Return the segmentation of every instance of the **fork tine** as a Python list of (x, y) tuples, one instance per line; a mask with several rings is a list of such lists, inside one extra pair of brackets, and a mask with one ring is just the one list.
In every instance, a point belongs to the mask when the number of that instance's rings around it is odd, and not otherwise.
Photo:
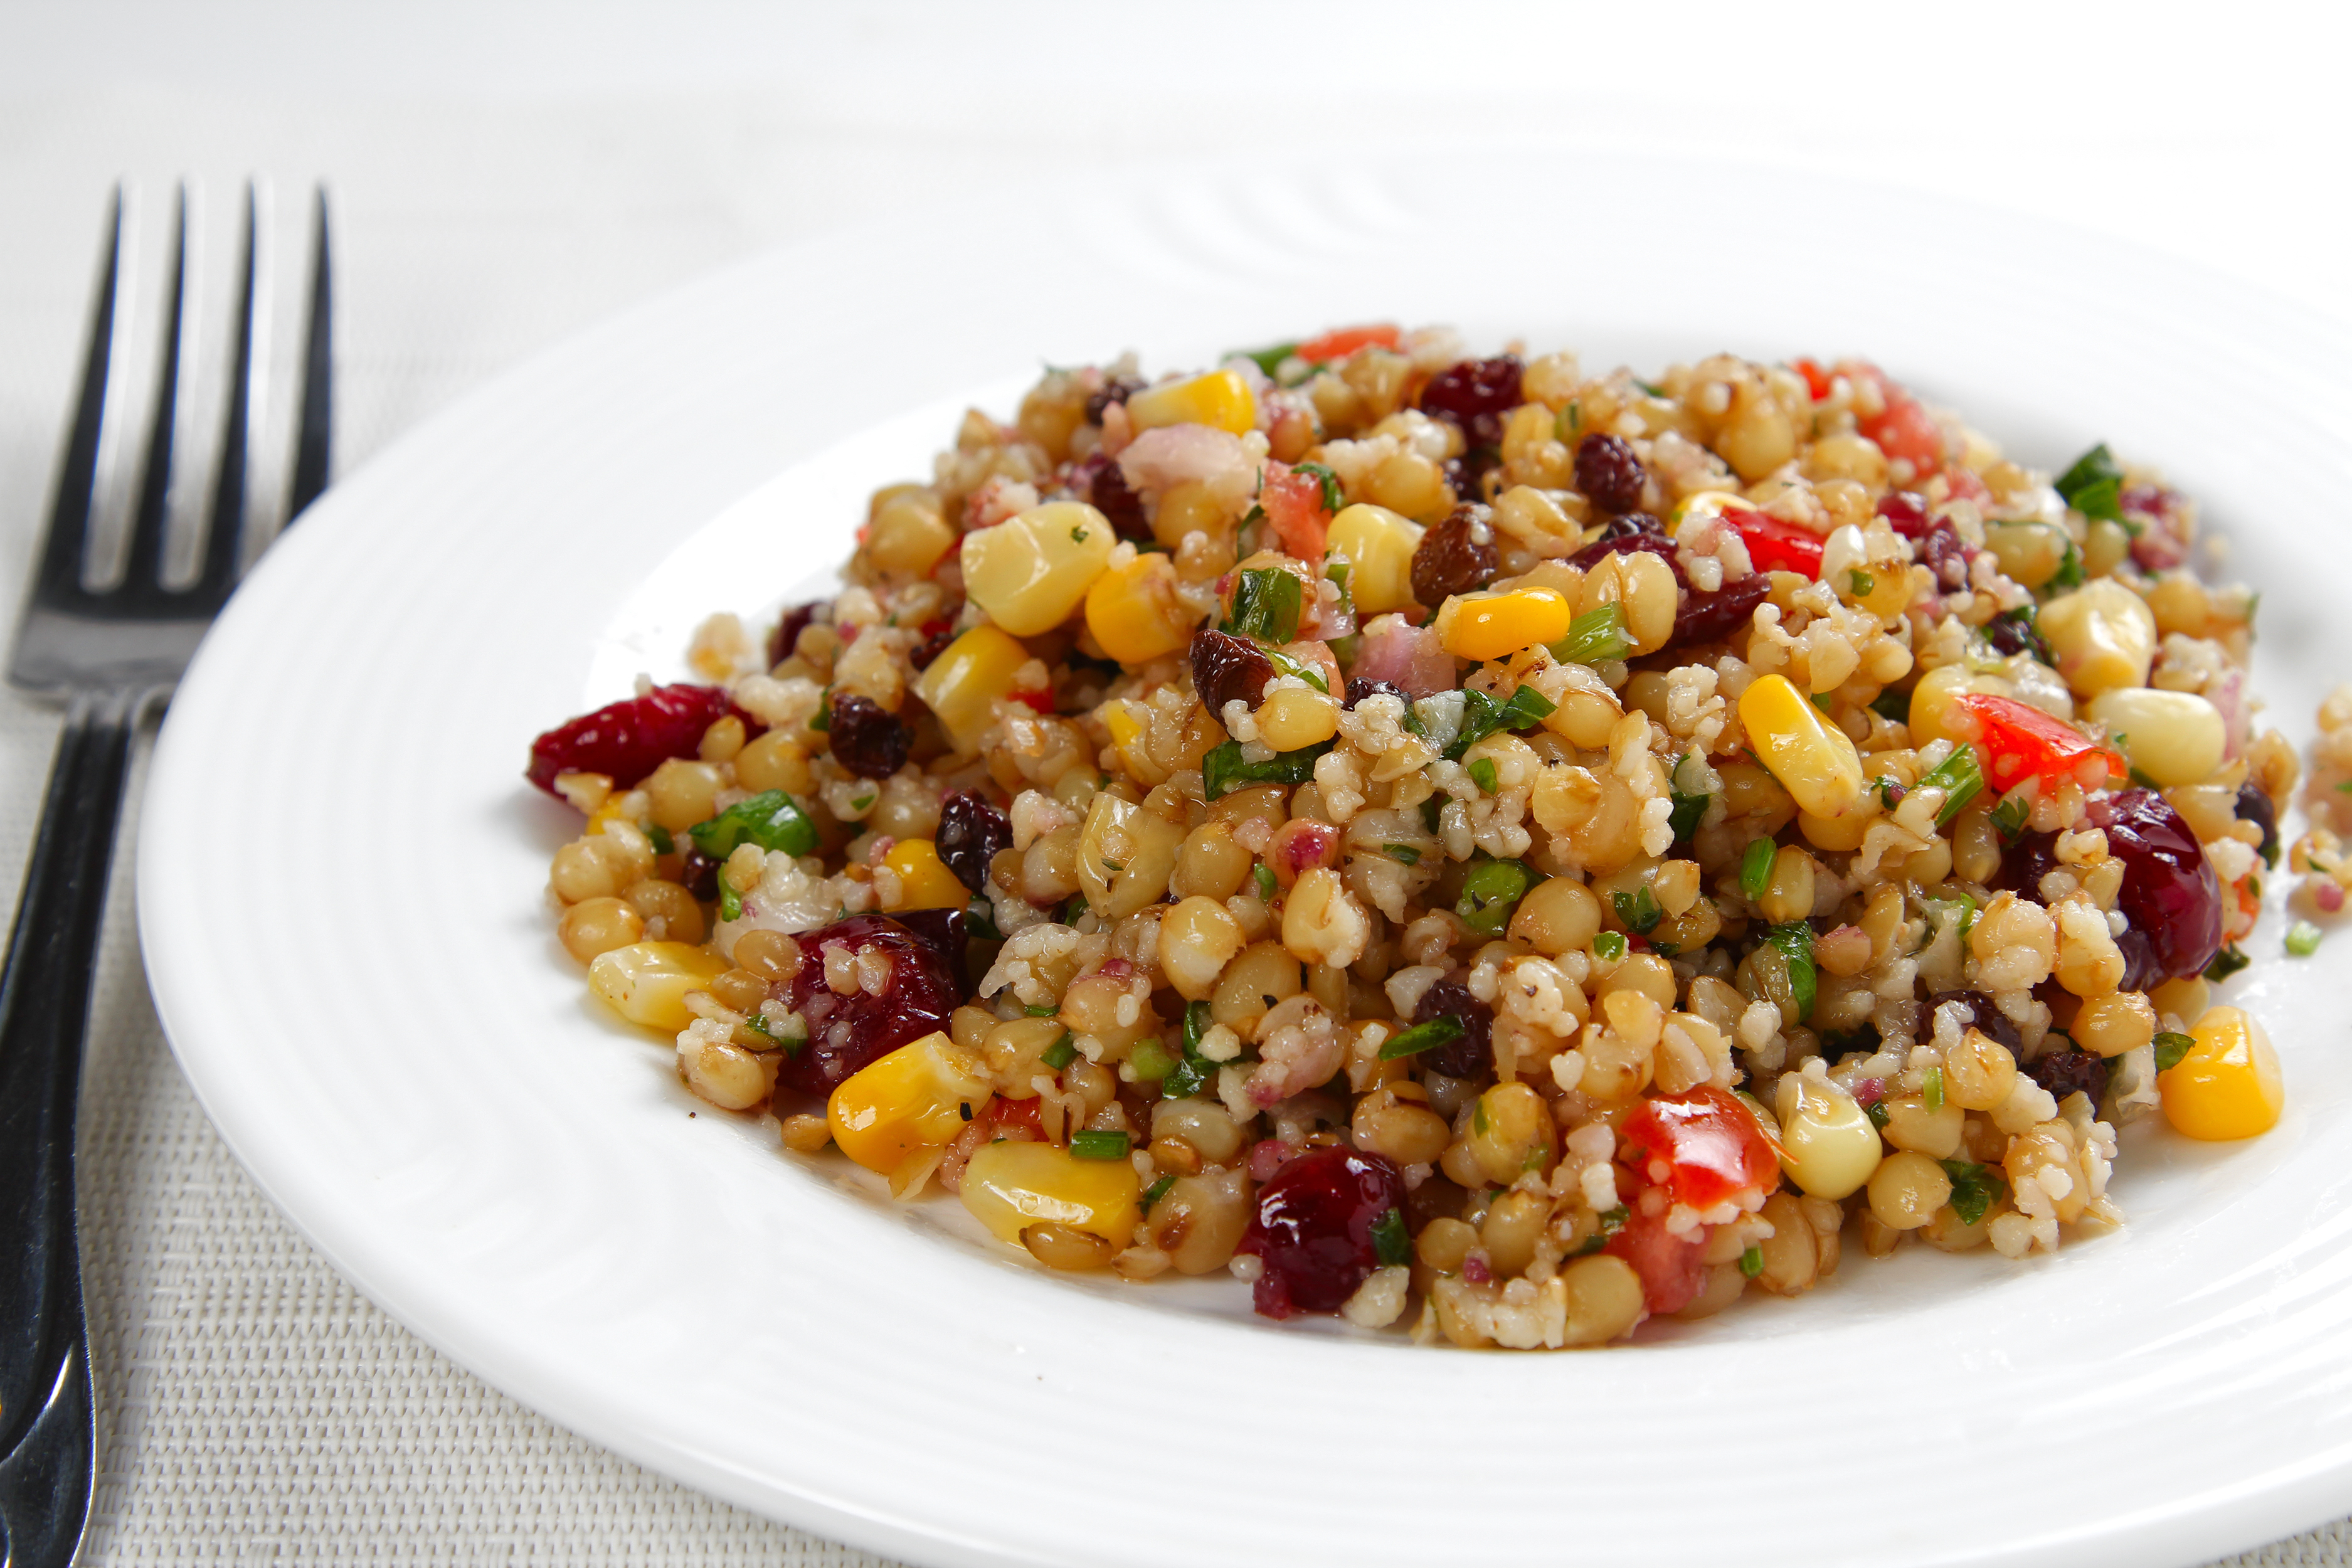
[(194, 591), (205, 601), (216, 604), (235, 584), (247, 512), (247, 479), (250, 409), (250, 381), (256, 319), (256, 260), (257, 200), (254, 184), (247, 180), (245, 195), (236, 331), (216, 483), (205, 532), (205, 555)]
[(290, 487), (287, 520), (289, 525), (323, 490), (329, 479), (332, 407), (331, 293), (328, 204), (322, 185), (314, 189), (313, 255), (299, 400), (299, 418), (295, 471)]
[(126, 569), (121, 581), (124, 592), (135, 596), (152, 595), (159, 585), (163, 546), (169, 521), (169, 487), (173, 458), (186, 267), (186, 192), (184, 184), (176, 190), (168, 306), (163, 321), (159, 379)]
[(119, 184), (112, 195), (102, 269), (93, 304), (76, 411), (62, 461), (34, 591), (36, 596), (53, 604), (68, 602), (79, 593), (94, 498), (101, 428), (108, 385), (122, 236), (123, 197)]

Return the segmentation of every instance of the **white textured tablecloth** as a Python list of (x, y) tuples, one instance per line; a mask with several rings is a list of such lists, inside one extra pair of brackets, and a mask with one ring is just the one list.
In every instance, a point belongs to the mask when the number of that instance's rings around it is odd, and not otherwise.
[[(1055, 182), (1122, 179), (1138, 153), (1263, 148), (1269, 157), (1378, 156), (1379, 138), (1485, 132), (1573, 200), (1572, 165), (1537, 146), (1545, 138), (1779, 159), (1961, 194), (2175, 249), (2341, 315), (2352, 313), (2339, 171), (2352, 144), (2334, 109), (2344, 20), (2293, 9), (2097, 14), (2009, 5), (1903, 19), (1884, 7), (1679, 8), (1665, 25), (1629, 8), (1360, 6), (1268, 16), (1225, 0), (1129, 13), (1059, 4), (816, 12), (716, 5), (652, 14), (596, 5), (406, 6), (323, 16), (289, 5), (32, 6), (0, 0), (0, 584), (22, 582), (52, 475), (107, 191), (115, 178), (197, 177), (199, 207), (218, 224), (245, 173), (332, 182), (338, 251), (338, 466), (346, 471), (467, 389), (570, 329), (753, 250), (973, 189), (1001, 188), (1011, 219), (1049, 238)], [(86, 1562), (541, 1562), (871, 1563), (862, 1553), (744, 1514), (578, 1440), (444, 1360), (353, 1292), (261, 1198), (214, 1133), (163, 1044), (135, 953), (126, 837), (108, 921), (80, 1134), (85, 1269), (101, 1418), (101, 1469)], [(57, 724), (51, 710), (0, 693), (0, 882), (19, 874)], [(2352, 1561), (2341, 1523), (2231, 1561), (2270, 1565)], [(1883, 266), (1922, 236), (1882, 237)]]

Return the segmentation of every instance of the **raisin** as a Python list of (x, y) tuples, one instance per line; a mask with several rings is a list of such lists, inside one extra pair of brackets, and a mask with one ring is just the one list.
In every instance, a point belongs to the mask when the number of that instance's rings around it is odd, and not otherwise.
[(2054, 667), (2055, 661), (2050, 649), (2032, 623), (2023, 617), (1997, 616), (1983, 628), (1987, 643), (1996, 652), (2005, 657), (2023, 652), (2041, 662)]
[(1578, 445), (1574, 462), (1575, 486), (1594, 506), (1606, 512), (1622, 514), (1639, 510), (1646, 479), (1646, 469), (1630, 443), (1612, 434), (1595, 433), (1587, 435)]
[(1251, 640), (1207, 627), (1195, 633), (1190, 647), (1190, 662), (1196, 691), (1213, 717), (1222, 716), (1225, 702), (1238, 700), (1253, 710), (1259, 705), (1265, 689), (1274, 677), (1273, 664)]
[(2021, 1049), (2021, 1037), (2015, 1025), (2000, 1011), (1988, 994), (1976, 989), (1958, 989), (1932, 994), (1924, 1004), (1921, 1029), (1932, 1034), (1936, 1010), (1947, 1003), (1958, 1003), (1971, 1015), (1962, 1022), (1962, 1029), (1972, 1026), (2015, 1055)]
[(723, 689), (687, 683), (656, 688), (641, 697), (613, 703), (539, 735), (532, 743), (526, 776), (533, 784), (555, 795), (554, 780), (566, 772), (606, 774), (620, 788), (628, 788), (653, 773), (665, 760), (697, 758), (703, 733), (719, 719), (731, 713), (744, 719), (748, 732), (756, 734), (763, 728), (736, 709)]
[(1303, 1312), (1336, 1312), (1380, 1265), (1372, 1229), (1391, 1210), (1402, 1211), (1406, 1194), (1401, 1173), (1388, 1159), (1340, 1146), (1316, 1147), (1284, 1164), (1259, 1190), (1255, 1209), (1235, 1252), (1260, 1258), (1264, 1267), (1254, 1289), (1254, 1310), (1277, 1321)]
[(2268, 866), (2275, 867), (2277, 863), (2279, 839), (2274, 802), (2262, 788), (2250, 781), (2242, 785), (2237, 798), (2234, 815), (2240, 819), (2258, 824), (2263, 833), (2258, 850)]
[(1596, 544), (1612, 541), (1634, 538), (1646, 535), (1664, 540), (1668, 536), (1662, 520), (1645, 512), (1634, 511), (1607, 519), (1601, 524), (1593, 541)]
[(918, 671), (927, 669), (957, 637), (952, 622), (941, 619), (924, 622), (919, 629), (923, 639), (909, 654), (910, 668)]
[(1988, 885), (1995, 890), (2010, 890), (2027, 900), (2039, 904), (2046, 902), (2040, 889), (2041, 879), (2057, 865), (2054, 850), (2055, 834), (2028, 831), (2004, 847), (2000, 867)]
[(2074, 1048), (2051, 1050), (2032, 1061), (2021, 1064), (2021, 1070), (2062, 1103), (2077, 1089), (2086, 1094), (2095, 1110), (2105, 1093), (2109, 1073), (2105, 1061), (2096, 1054)]
[(1643, 552), (1654, 553), (1665, 562), (1680, 587), (1688, 588), (1687, 575), (1675, 556), (1674, 542), (1662, 534), (1637, 528), (1619, 534), (1609, 531), (1616, 523), (1633, 521), (1632, 518), (1614, 520), (1603, 529), (1602, 536), (1570, 557), (1570, 563), (1587, 572), (1607, 555)]
[(2116, 942), (2126, 957), (2125, 990), (2146, 990), (2168, 979), (2200, 975), (2213, 960), (2222, 944), (2222, 900), (2220, 881), (2194, 835), (2175, 808), (2153, 789), (2137, 788), (2091, 802), (2087, 811), (2088, 825), (2105, 831), (2110, 853), (2124, 863), (2125, 872), (2117, 904), (2129, 927)]
[(943, 863), (974, 896), (984, 896), (989, 870), (995, 855), (1012, 845), (1012, 835), (1006, 816), (976, 791), (961, 790), (950, 793), (943, 802), (934, 846)]
[(1413, 1016), (1414, 1024), (1427, 1023), (1440, 1016), (1453, 1016), (1464, 1025), (1464, 1034), (1454, 1040), (1431, 1050), (1423, 1059), (1432, 1070), (1454, 1079), (1481, 1079), (1491, 1075), (1493, 1068), (1491, 1033), (1494, 1011), (1457, 979), (1448, 978), (1433, 982), (1423, 994)]
[(1411, 562), (1411, 582), (1417, 602), (1434, 608), (1448, 597), (1475, 591), (1493, 579), (1501, 561), (1486, 507), (1467, 504), (1457, 506), (1444, 521), (1429, 529), (1417, 546)]
[(1678, 608), (1669, 645), (1722, 642), (1751, 621), (1754, 610), (1769, 596), (1769, 576), (1759, 572), (1710, 593), (1694, 589), (1687, 594)]
[(1502, 461), (1499, 452), (1493, 447), (1471, 448), (1459, 458), (1448, 459), (1444, 466), (1444, 475), (1454, 495), (1466, 502), (1484, 502), (1489, 499), (1486, 492), (1487, 477), (1501, 469)]
[(1412, 700), (1410, 693), (1392, 682), (1359, 677), (1349, 679), (1346, 684), (1344, 706), (1351, 710), (1366, 698), (1378, 694), (1393, 695), (1410, 706)]
[[(859, 914), (799, 936), (802, 964), (787, 983), (787, 1002), (807, 1025), (807, 1042), (787, 1054), (777, 1078), (780, 1086), (824, 1096), (853, 1074), (891, 1050), (946, 1027), (964, 991), (941, 942), (886, 916)], [(833, 991), (825, 973), (825, 953), (838, 948), (870, 962), (877, 955), (887, 967), (877, 994), (859, 985), (845, 995)]]
[(1099, 426), (1108, 406), (1114, 404), (1124, 404), (1132, 394), (1143, 389), (1140, 382), (1121, 378), (1114, 378), (1107, 381), (1103, 387), (1088, 395), (1085, 406), (1086, 424)]
[(1916, 541), (1926, 534), (1931, 523), (1924, 498), (1913, 492), (1896, 491), (1889, 494), (1879, 501), (1875, 510), (1878, 516), (1885, 520), (1897, 534), (1906, 539)]
[(870, 779), (888, 778), (908, 762), (913, 736), (905, 722), (867, 697), (845, 691), (836, 691), (832, 699), (830, 736), (833, 757), (853, 773)]
[(792, 607), (785, 612), (771, 639), (767, 652), (771, 668), (793, 655), (800, 633), (806, 628), (827, 605), (825, 601), (813, 601)]
[(1118, 537), (1140, 543), (1151, 541), (1153, 536), (1143, 511), (1142, 502), (1127, 482), (1122, 470), (1117, 461), (1105, 459), (1094, 470), (1087, 485), (1086, 499), (1110, 521)]
[(680, 883), (697, 899), (706, 902), (716, 900), (719, 896), (716, 879), (720, 862), (688, 845), (683, 858)]
[(1425, 414), (1452, 422), (1463, 429), (1468, 447), (1500, 447), (1504, 415), (1521, 405), (1522, 363), (1515, 355), (1504, 354), (1488, 359), (1461, 361), (1436, 374), (1423, 389), (1417, 404)]

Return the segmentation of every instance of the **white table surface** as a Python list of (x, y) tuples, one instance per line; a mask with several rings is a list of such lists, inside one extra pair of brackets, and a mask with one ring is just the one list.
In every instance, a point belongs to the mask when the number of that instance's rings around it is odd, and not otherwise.
[[(108, 190), (122, 176), (147, 203), (186, 175), (207, 245), (217, 251), (243, 175), (269, 175), (284, 205), (316, 177), (332, 185), (338, 253), (338, 471), (347, 471), (473, 386), (575, 328), (740, 257), (993, 184), (1012, 208), (1036, 210), (1060, 182), (1133, 179), (1152, 157), (1249, 152), (1296, 161), (1377, 158), (1390, 139), (1478, 136), (1541, 174), (1616, 146), (1706, 153), (1731, 181), (1755, 163), (1795, 164), (1991, 202), (2019, 213), (2014, 231), (1964, 242), (2016, 245), (2045, 220), (2109, 232), (2182, 255), (2340, 318), (2352, 315), (2340, 64), (2352, 21), (2309, 7), (1879, 7), (1409, 5), (1384, 1), (1279, 11), (1263, 5), (783, 5), (89, 4), (0, 4), (0, 584), (22, 581), (52, 476)], [(349, 1288), (257, 1194), (199, 1111), (161, 1039), (134, 948), (125, 850), (110, 910), (81, 1128), (85, 1268), (103, 1425), (101, 1474), (85, 1562), (875, 1562), (861, 1552), (743, 1514), (576, 1439), (437, 1355)], [(0, 693), (0, 882), (22, 867), (57, 723), (50, 710)], [(2342, 1523), (2231, 1560), (2268, 1565), (2346, 1563)], [(1902, 246), (1955, 237), (1879, 236), (1874, 265), (1899, 265)]]

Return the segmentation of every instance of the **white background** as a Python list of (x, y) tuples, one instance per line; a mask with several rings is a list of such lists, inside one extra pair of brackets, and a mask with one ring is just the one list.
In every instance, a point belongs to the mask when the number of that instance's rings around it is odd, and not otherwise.
[[(877, 221), (951, 266), (959, 246), (1021, 245), (1054, 265), (1058, 193), (1148, 175), (1155, 158), (1237, 153), (1309, 170), (1433, 142), (1523, 167), (1528, 203), (1575, 206), (1580, 166), (1625, 148), (1706, 154), (1727, 183), (1790, 164), (1990, 203), (2016, 216), (1996, 229), (1859, 232), (1832, 213), (1791, 212), (1771, 233), (1726, 233), (1697, 187), (1673, 231), (1623, 233), (1592, 211), (1592, 244), (1640, 247), (1805, 247), (1827, 270), (1898, 268), (1916, 247), (2030, 250), (2042, 225), (2071, 224), (2174, 253), (2340, 318), (2352, 316), (2345, 13), (2311, 6), (1533, 5), (999, 4), (958, 5), (31, 4), (0, 3), (0, 581), (19, 582), (51, 476), (108, 191), (120, 177), (148, 196), (189, 177), (212, 257), (241, 178), (268, 176), (286, 207), (315, 178), (332, 187), (338, 250), (339, 468), (345, 470), (534, 349), (636, 300), (761, 248)], [(855, 1553), (745, 1518), (577, 1442), (457, 1371), (352, 1294), (259, 1200), (213, 1137), (156, 1038), (118, 889), (85, 1112), (85, 1226), (107, 1452), (91, 1554), (97, 1560), (860, 1561)], [(20, 867), (55, 723), (44, 709), (0, 698), (0, 882)], [(1470, 212), (1429, 243), (1459, 248), (1470, 288), (1481, 248), (1513, 243), (1509, 212)], [(1002, 226), (979, 235), (932, 229), (928, 205), (978, 193), (999, 204)], [(2335, 1529), (2266, 1552), (2266, 1563), (2342, 1562)]]

